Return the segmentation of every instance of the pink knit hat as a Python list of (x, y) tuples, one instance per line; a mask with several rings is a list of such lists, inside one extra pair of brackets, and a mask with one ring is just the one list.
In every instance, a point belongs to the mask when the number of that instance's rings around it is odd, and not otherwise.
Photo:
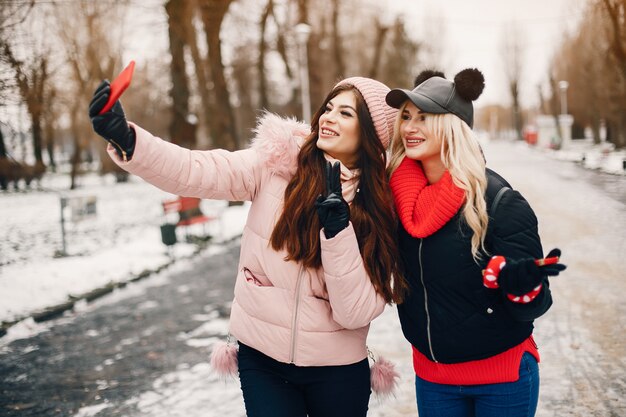
[(386, 150), (393, 134), (395, 120), (398, 110), (390, 106), (386, 103), (385, 98), (390, 89), (384, 84), (378, 81), (369, 78), (359, 77), (351, 77), (340, 81), (335, 87), (346, 84), (353, 85), (362, 95), (367, 105), (378, 137)]

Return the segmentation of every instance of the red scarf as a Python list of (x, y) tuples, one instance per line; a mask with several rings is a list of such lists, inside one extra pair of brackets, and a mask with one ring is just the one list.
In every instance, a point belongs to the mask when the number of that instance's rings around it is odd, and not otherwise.
[(426, 237), (436, 232), (442, 227), (459, 211), (465, 200), (465, 192), (454, 184), (450, 173), (446, 170), (441, 179), (434, 184), (429, 184), (424, 172), (420, 163), (405, 157), (401, 163), (391, 176), (390, 183), (396, 209), (399, 217), (404, 227), (411, 236), (418, 238)]

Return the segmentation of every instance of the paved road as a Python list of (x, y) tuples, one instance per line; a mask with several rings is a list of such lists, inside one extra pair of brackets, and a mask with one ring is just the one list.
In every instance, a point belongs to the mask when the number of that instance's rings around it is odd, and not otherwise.
[[(192, 269), (182, 269), (176, 266), (156, 276), (134, 284), (100, 300), (69, 318), (58, 320), (50, 330), (31, 338), (14, 341), (10, 346), (10, 353), (0, 354), (0, 416), (70, 416), (86, 405), (107, 403), (106, 416), (130, 416), (136, 411), (126, 401), (141, 392), (151, 389), (154, 380), (184, 364), (190, 366), (207, 361), (207, 351), (185, 343), (188, 334), (198, 329), (198, 322), (217, 321), (228, 314), (229, 308), (223, 300), (232, 300), (233, 274), (238, 257), (238, 246), (236, 242), (229, 245), (222, 254), (197, 259)], [(215, 332), (205, 331), (205, 337), (220, 336), (224, 330), (219, 329)]]
[(538, 417), (588, 416), (607, 417), (626, 417), (626, 304), (624, 300), (626, 289), (626, 177), (609, 175), (583, 169), (576, 164), (553, 160), (539, 153), (501, 143), (492, 143), (487, 150), (487, 158), (491, 165), (523, 193), (537, 213), (539, 220), (539, 229), (545, 250), (557, 246), (564, 250), (562, 259), (569, 267), (564, 274), (551, 280), (554, 304), (547, 314), (536, 321), (536, 336), (542, 357), (541, 370), (541, 390)]
[[(244, 417), (243, 406), (237, 382), (220, 382), (208, 369), (207, 358), (210, 346), (226, 332), (227, 301), (232, 298), (232, 278), (238, 255), (236, 241), (216, 256), (201, 255), (195, 262), (182, 264), (107, 296), (67, 318), (56, 320), (48, 331), (33, 337), (13, 342), (0, 353), (0, 416), (19, 416), (132, 417), (213, 416)], [(555, 303), (549, 312), (536, 322), (536, 335), (542, 357), (541, 369), (542, 387), (537, 417), (626, 417), (626, 293), (626, 244), (625, 177), (611, 177), (584, 170), (572, 163), (554, 161), (542, 155), (501, 143), (494, 143), (485, 148), (489, 164), (522, 191), (538, 214), (545, 249), (560, 245), (568, 269), (565, 275), (551, 280)], [(369, 345), (398, 365), (402, 379), (396, 397), (383, 401), (372, 398), (370, 417), (416, 416), (409, 349), (402, 337), (394, 310), (390, 308), (373, 323)]]

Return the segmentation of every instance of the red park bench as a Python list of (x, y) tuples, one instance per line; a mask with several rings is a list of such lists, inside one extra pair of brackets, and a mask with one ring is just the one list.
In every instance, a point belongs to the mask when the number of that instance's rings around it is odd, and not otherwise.
[(184, 226), (187, 240), (189, 240), (188, 227), (195, 224), (204, 224), (217, 219), (217, 216), (208, 216), (203, 213), (200, 208), (201, 199), (193, 197), (184, 197), (180, 196), (173, 200), (167, 200), (162, 202), (163, 209), (165, 215), (173, 213), (177, 213), (179, 218), (176, 224), (167, 223), (161, 226), (162, 239), (164, 244), (168, 245), (173, 245), (176, 241), (175, 228)]

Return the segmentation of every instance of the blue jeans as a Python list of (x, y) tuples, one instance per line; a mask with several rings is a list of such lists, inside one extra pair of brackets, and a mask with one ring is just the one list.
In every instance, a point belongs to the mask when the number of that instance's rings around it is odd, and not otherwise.
[(519, 380), (514, 382), (477, 385), (451, 385), (432, 383), (416, 377), (416, 397), (419, 417), (534, 417), (537, 408), (539, 389), (539, 370), (537, 362), (531, 354), (525, 352), (520, 363)]
[(367, 358), (357, 363), (339, 366), (302, 367), (277, 361), (246, 345), (239, 343), (238, 363), (240, 380), (247, 416), (254, 417), (366, 417), (370, 395), (370, 370)]

